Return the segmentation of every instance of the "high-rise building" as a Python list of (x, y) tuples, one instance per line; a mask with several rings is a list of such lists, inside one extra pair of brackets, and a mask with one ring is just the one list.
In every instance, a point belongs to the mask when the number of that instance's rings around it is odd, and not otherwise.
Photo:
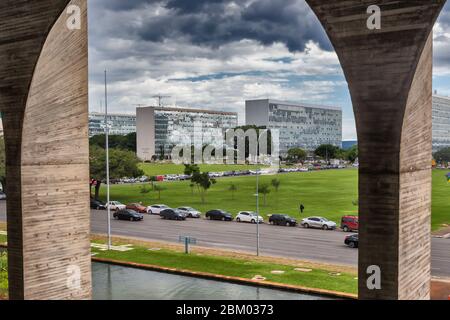
[[(108, 114), (108, 118), (109, 132), (112, 135), (125, 135), (136, 132), (136, 116), (131, 114)], [(89, 114), (89, 136), (91, 137), (97, 135), (104, 134), (105, 132), (104, 126), (105, 122), (105, 114), (93, 112)]]
[(432, 119), (433, 133), (433, 153), (438, 151), (444, 148), (450, 147), (450, 98), (441, 96), (433, 95), (433, 110), (432, 114), (433, 120)]
[(142, 108), (137, 108), (137, 154), (139, 158), (145, 161), (152, 160), (153, 156), (168, 158), (171, 154), (173, 147), (179, 144), (223, 144), (223, 135), (226, 130), (235, 128), (238, 124), (238, 113), (193, 109), (171, 108), (149, 107)]
[(341, 108), (297, 103), (285, 102), (269, 99), (263, 100), (252, 100), (246, 101), (246, 124), (251, 125), (264, 126), (270, 129), (278, 129), (280, 137), (280, 154), (285, 155), (289, 149), (299, 147), (309, 151), (313, 151), (319, 146), (323, 144), (330, 144), (341, 147), (342, 141), (342, 112)]

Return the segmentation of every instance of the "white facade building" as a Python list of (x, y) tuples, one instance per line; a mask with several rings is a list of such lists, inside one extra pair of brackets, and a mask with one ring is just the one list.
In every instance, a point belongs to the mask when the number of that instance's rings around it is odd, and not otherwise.
[(309, 151), (313, 151), (319, 146), (323, 144), (331, 144), (340, 147), (342, 146), (342, 110), (337, 107), (320, 106), (301, 103), (295, 103), (267, 99), (263, 100), (252, 100), (246, 101), (246, 125), (264, 126), (268, 129), (278, 129), (280, 137), (280, 154), (285, 155), (289, 149), (299, 147)]
[[(108, 114), (108, 121), (110, 128), (109, 133), (112, 135), (125, 135), (136, 132), (136, 115), (128, 114)], [(89, 136), (91, 137), (96, 135), (100, 135), (105, 133), (104, 125), (105, 123), (105, 114), (93, 112), (89, 114)]]

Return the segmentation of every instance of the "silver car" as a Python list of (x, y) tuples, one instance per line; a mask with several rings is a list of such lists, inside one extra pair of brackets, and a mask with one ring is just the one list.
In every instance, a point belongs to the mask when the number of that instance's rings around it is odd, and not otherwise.
[(335, 222), (327, 220), (326, 218), (320, 217), (310, 217), (302, 220), (300, 224), (305, 228), (317, 228), (327, 230), (335, 230), (337, 226)]
[(193, 208), (189, 207), (180, 207), (176, 209), (178, 210), (186, 215), (186, 217), (193, 218), (200, 218), (201, 216), (201, 212), (198, 211)]

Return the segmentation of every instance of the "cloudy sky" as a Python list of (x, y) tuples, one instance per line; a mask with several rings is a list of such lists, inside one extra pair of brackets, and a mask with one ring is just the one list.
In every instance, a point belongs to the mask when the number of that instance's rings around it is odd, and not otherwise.
[[(164, 105), (232, 111), (239, 112), (241, 124), (244, 120), (245, 99), (266, 98), (339, 106), (344, 110), (343, 139), (356, 139), (353, 111), (346, 82), (336, 56), (322, 28), (304, 0), (89, 0), (90, 90), (90, 111), (100, 111), (103, 103), (103, 72), (107, 68), (109, 76), (109, 105), (112, 112), (134, 113), (137, 105), (157, 105), (155, 95), (171, 96), (163, 100)], [(441, 15), (434, 32), (435, 44), (434, 88), (441, 95), (450, 95), (450, 2)]]

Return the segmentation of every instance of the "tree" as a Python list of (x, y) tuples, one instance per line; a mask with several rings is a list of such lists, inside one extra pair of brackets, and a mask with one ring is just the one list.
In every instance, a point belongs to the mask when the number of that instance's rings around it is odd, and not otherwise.
[(264, 184), (259, 187), (259, 193), (263, 194), (263, 201), (265, 207), (266, 205), (266, 201), (267, 195), (271, 192), (270, 188), (268, 184)]
[(198, 165), (196, 164), (184, 164), (185, 167), (184, 172), (185, 175), (189, 175), (190, 176), (194, 174), (195, 173), (200, 173), (200, 169)]
[(445, 148), (440, 150), (433, 155), (435, 160), (439, 163), (446, 162), (450, 162), (450, 148)]
[(345, 158), (345, 159), (353, 163), (358, 159), (359, 153), (358, 146), (356, 145), (349, 149), (345, 151), (344, 150)]
[(203, 205), (205, 202), (206, 195), (207, 191), (212, 185), (216, 184), (216, 180), (210, 177), (208, 172), (203, 173), (195, 172), (194, 173), (192, 177), (192, 182), (196, 184), (200, 189), (201, 197)]
[(140, 187), (140, 193), (142, 194), (146, 194), (150, 193), (150, 191), (154, 189), (153, 185), (152, 188), (148, 188), (144, 185)]
[(332, 159), (334, 159), (338, 158), (341, 152), (340, 148), (330, 144), (326, 144), (319, 146), (315, 151), (315, 155), (322, 158), (327, 160)]
[(291, 148), (293, 149), (289, 149), (287, 155), (287, 160), (295, 162), (299, 162), (306, 159), (307, 155), (307, 152), (304, 150), (300, 148)]
[[(110, 180), (116, 180), (125, 177), (131, 177), (135, 178), (143, 175), (144, 173), (138, 166), (140, 162), (135, 153), (120, 149), (110, 149)], [(103, 148), (96, 146), (90, 146), (90, 170), (91, 178), (96, 181), (95, 188), (95, 199), (99, 199), (99, 192), (102, 182), (106, 180), (106, 152)]]
[[(119, 135), (109, 135), (109, 147), (113, 149), (118, 149), (127, 150), (135, 153), (137, 149), (136, 144), (136, 133), (131, 133), (125, 136)], [(105, 144), (106, 140), (104, 134), (100, 134), (102, 135), (97, 135), (90, 138), (90, 146), (97, 146), (101, 148), (105, 149)]]
[(231, 183), (228, 189), (230, 192), (231, 190), (232, 196), (232, 200), (234, 200), (234, 193), (238, 190), (237, 186), (233, 183)]
[(151, 176), (149, 179), (150, 182), (152, 187), (152, 190), (154, 190), (154, 186), (155, 184), (158, 180), (159, 179), (155, 176)]
[(158, 184), (157, 183), (154, 187), (154, 191), (158, 192), (158, 200), (161, 200), (161, 192), (167, 189), (165, 187)]
[(279, 179), (273, 179), (271, 182), (271, 184), (274, 188), (277, 193), (278, 193), (278, 192), (281, 182)]

